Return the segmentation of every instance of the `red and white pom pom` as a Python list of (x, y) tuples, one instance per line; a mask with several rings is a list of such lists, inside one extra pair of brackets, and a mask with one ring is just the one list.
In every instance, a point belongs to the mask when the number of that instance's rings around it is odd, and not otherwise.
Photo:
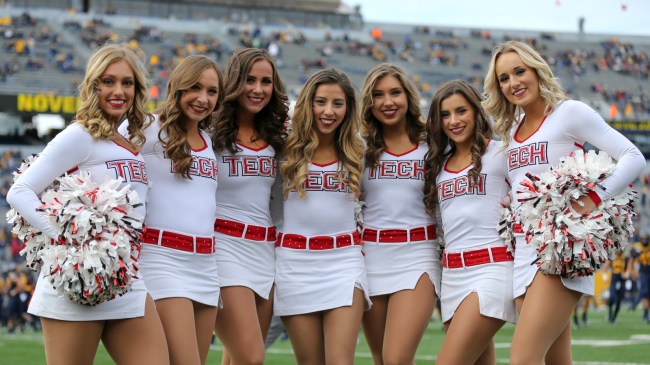
[(507, 251), (513, 253), (515, 249), (516, 240), (514, 234), (514, 228), (516, 221), (514, 210), (512, 206), (512, 199), (511, 194), (508, 194), (501, 203), (502, 208), (500, 214), (501, 212), (501, 217), (499, 221), (497, 229), (500, 237), (502, 238), (507, 248)]
[[(12, 227), (12, 233), (16, 234), (19, 240), (23, 241), (23, 247), (19, 254), (26, 256), (25, 265), (32, 270), (36, 271), (41, 267), (42, 263), (40, 256), (41, 250), (50, 242), (51, 238), (44, 233), (28, 224), (24, 219), (15, 209), (11, 208), (6, 214), (7, 221)], [(24, 158), (17, 170), (13, 174), (13, 180), (15, 183), (19, 176), (27, 170), (34, 162), (38, 158), (39, 154), (33, 154)], [(55, 188), (59, 183), (54, 182), (47, 189)]]
[(538, 253), (536, 264), (542, 272), (567, 277), (590, 276), (612, 255), (626, 248), (629, 237), (633, 234), (632, 218), (635, 214), (633, 204), (637, 193), (628, 188), (614, 197), (604, 200), (590, 213), (581, 215), (572, 208), (571, 203), (597, 187), (603, 188), (600, 184), (615, 168), (613, 161), (605, 152), (589, 151), (586, 155), (581, 149), (561, 160), (558, 166), (538, 175), (527, 174), (529, 180), (521, 181), (522, 189), (518, 191), (522, 204), (519, 212), (523, 230), (526, 234), (527, 243), (535, 247)]
[(138, 194), (118, 180), (110, 180), (99, 185), (90, 180), (90, 175), (85, 171), (77, 175), (65, 176), (58, 179), (60, 184), (58, 190), (50, 190), (43, 195), (41, 208), (49, 216), (51, 224), (61, 232), (57, 241), (45, 246), (41, 252), (44, 276), (53, 286), (60, 296), (68, 298), (79, 304), (88, 305), (95, 305), (122, 295), (130, 290), (133, 278), (136, 277), (138, 269), (136, 265), (140, 249), (139, 237), (143, 227), (143, 218), (133, 210), (141, 203)]

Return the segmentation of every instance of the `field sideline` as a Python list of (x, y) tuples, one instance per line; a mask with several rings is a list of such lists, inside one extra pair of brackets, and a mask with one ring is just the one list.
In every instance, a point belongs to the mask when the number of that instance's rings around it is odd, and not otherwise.
[[(605, 321), (606, 311), (593, 311), (589, 313), (589, 326), (573, 330), (572, 339), (575, 365), (650, 365), (650, 326), (640, 320), (641, 310), (632, 311), (622, 308), (617, 323), (612, 326)], [(45, 364), (42, 335), (28, 330), (23, 334), (6, 334), (6, 329), (2, 328), (0, 336), (0, 365), (40, 365)], [(443, 336), (439, 320), (432, 320), (421, 344), (416, 359), (416, 364), (432, 364), (435, 359), (435, 353), (440, 346)], [(295, 363), (289, 341), (278, 341), (268, 352), (265, 364), (274, 365), (286, 365)], [(510, 340), (515, 326), (507, 325), (496, 335), (495, 342), (498, 364), (508, 364)], [(372, 365), (372, 359), (365, 341), (361, 336), (358, 344), (355, 364)], [(109, 365), (114, 363), (101, 346), (95, 361), (96, 365)], [(220, 364), (221, 348), (217, 343), (210, 352), (208, 364)]]

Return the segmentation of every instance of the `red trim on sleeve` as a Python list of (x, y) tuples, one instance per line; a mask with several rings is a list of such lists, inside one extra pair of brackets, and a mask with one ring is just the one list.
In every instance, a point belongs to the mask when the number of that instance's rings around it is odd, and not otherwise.
[(598, 194), (595, 191), (591, 190), (589, 191), (588, 191), (586, 195), (598, 206), (601, 202), (602, 201)]

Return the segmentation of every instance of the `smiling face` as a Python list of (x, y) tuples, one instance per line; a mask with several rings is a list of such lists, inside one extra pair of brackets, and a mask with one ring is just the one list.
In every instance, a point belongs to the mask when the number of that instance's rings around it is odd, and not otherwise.
[(242, 89), (237, 99), (237, 103), (240, 110), (254, 115), (260, 112), (269, 102), (273, 94), (273, 69), (271, 65), (268, 61), (262, 59), (254, 62), (246, 76), (246, 80)]
[(463, 149), (471, 147), (475, 126), (475, 113), (473, 108), (464, 96), (460, 93), (456, 93), (442, 100), (440, 110), (440, 118), (442, 122), (443, 130), (449, 139), (455, 144), (457, 149)]
[(109, 65), (99, 78), (99, 107), (111, 122), (114, 124), (120, 123), (123, 117), (133, 103), (135, 95), (135, 78), (132, 70), (126, 61), (120, 60)]
[(180, 102), (180, 108), (184, 115), (190, 123), (197, 123), (209, 116), (214, 111), (219, 95), (219, 80), (216, 71), (212, 68), (205, 68), (197, 82), (188, 89), (182, 91)]
[(320, 84), (317, 88), (314, 94), (312, 105), (312, 109), (314, 116), (314, 126), (313, 126), (320, 138), (331, 137), (342, 122), (347, 112), (346, 97), (342, 88), (337, 84)]
[(387, 75), (377, 80), (372, 91), (372, 115), (385, 127), (404, 127), (406, 123), (406, 118), (408, 107), (408, 100), (407, 95), (399, 79), (392, 75)]
[(526, 65), (521, 58), (516, 52), (506, 52), (499, 56), (495, 64), (495, 70), (501, 91), (509, 102), (525, 109), (527, 107), (543, 101), (540, 94), (539, 83), (539, 79), (535, 70)]

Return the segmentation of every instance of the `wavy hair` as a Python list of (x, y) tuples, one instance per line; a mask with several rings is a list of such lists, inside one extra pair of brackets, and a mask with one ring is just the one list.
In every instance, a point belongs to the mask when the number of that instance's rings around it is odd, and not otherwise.
[(363, 142), (359, 135), (360, 120), (356, 103), (355, 92), (347, 75), (333, 68), (318, 70), (307, 80), (300, 93), (297, 100), (292, 120), (292, 128), (284, 145), (283, 154), (284, 159), (280, 167), (281, 176), (285, 182), (283, 192), (285, 199), (292, 190), (296, 190), (302, 199), (306, 195), (305, 186), (309, 165), (319, 144), (319, 139), (315, 129), (316, 118), (312, 107), (315, 94), (319, 86), (335, 84), (340, 86), (346, 98), (346, 113), (334, 136), (336, 142), (335, 146), (339, 161), (339, 171), (341, 178), (348, 178), (350, 191), (355, 197), (359, 197), (362, 168)]
[(380, 156), (386, 147), (383, 138), (383, 126), (377, 119), (372, 112), (374, 104), (372, 92), (379, 79), (388, 76), (394, 76), (401, 84), (407, 97), (406, 131), (412, 143), (417, 144), (426, 140), (426, 128), (419, 102), (420, 98), (418, 92), (408, 78), (404, 70), (398, 66), (386, 63), (382, 63), (372, 68), (366, 77), (361, 93), (361, 116), (363, 131), (363, 136), (366, 141), (365, 164), (370, 167), (378, 165)]
[(288, 119), (288, 98), (285, 93), (284, 85), (278, 74), (274, 60), (266, 50), (254, 48), (243, 48), (234, 51), (233, 55), (229, 58), (225, 74), (225, 96), (217, 115), (217, 119), (214, 130), (212, 130), (213, 147), (215, 151), (220, 152), (226, 149), (233, 154), (240, 150), (236, 145), (237, 134), (239, 128), (236, 118), (237, 100), (246, 85), (248, 75), (254, 63), (260, 61), (265, 61), (269, 63), (273, 71), (272, 79), (273, 83), (273, 93), (268, 103), (254, 118), (254, 129), (257, 136), (270, 144), (276, 152), (281, 151), (286, 136), (285, 123)]
[[(187, 179), (191, 179), (189, 172), (192, 162), (191, 147), (188, 140), (186, 122), (186, 118), (181, 108), (180, 101), (184, 91), (188, 90), (199, 81), (203, 72), (208, 69), (214, 69), (218, 78), (218, 97), (215, 107), (215, 111), (222, 102), (224, 93), (223, 78), (217, 63), (205, 55), (192, 55), (181, 61), (172, 72), (168, 80), (166, 100), (160, 105), (157, 111), (159, 115), (160, 127), (158, 138), (165, 149), (167, 155), (172, 161), (177, 175)], [(214, 113), (210, 113), (207, 117), (199, 122), (199, 129), (208, 130), (213, 129), (215, 120)]]
[(485, 111), (495, 119), (495, 132), (504, 143), (503, 150), (508, 147), (510, 140), (510, 131), (522, 112), (521, 108), (509, 102), (501, 90), (496, 72), (496, 62), (502, 54), (513, 52), (519, 55), (523, 63), (534, 71), (538, 75), (540, 95), (546, 105), (545, 113), (550, 114), (557, 104), (569, 98), (547, 63), (538, 52), (528, 45), (519, 41), (509, 41), (495, 46), (484, 82), (484, 100), (482, 104)]
[(433, 215), (437, 198), (437, 192), (436, 179), (442, 170), (446, 157), (452, 155), (456, 150), (455, 145), (445, 133), (441, 113), (442, 102), (453, 95), (457, 94), (462, 96), (470, 105), (474, 112), (475, 121), (472, 139), (471, 156), (473, 167), (468, 171), (469, 183), (472, 184), (478, 181), (482, 166), (482, 157), (485, 153), (493, 133), (487, 114), (481, 105), (481, 97), (478, 91), (466, 81), (460, 80), (452, 80), (442, 84), (434, 95), (431, 103), (427, 120), (428, 138), (429, 149), (425, 158), (425, 191), (424, 202), (428, 213)]
[(108, 120), (107, 116), (99, 105), (101, 77), (109, 66), (120, 61), (126, 61), (134, 75), (135, 88), (134, 101), (120, 121), (128, 118), (128, 127), (129, 141), (137, 151), (145, 143), (145, 136), (142, 131), (152, 122), (153, 117), (147, 110), (148, 91), (150, 80), (143, 62), (134, 51), (125, 45), (108, 43), (102, 46), (93, 53), (87, 62), (85, 76), (79, 87), (80, 97), (80, 103), (75, 118), (75, 122), (81, 124), (95, 140), (113, 138), (117, 126), (112, 122)]

